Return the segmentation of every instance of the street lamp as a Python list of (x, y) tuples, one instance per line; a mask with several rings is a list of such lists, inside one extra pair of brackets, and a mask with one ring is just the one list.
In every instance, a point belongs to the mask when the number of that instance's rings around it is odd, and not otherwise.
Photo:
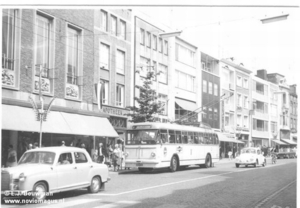
[(261, 24), (265, 24), (279, 21), (286, 20), (289, 15), (290, 14), (282, 14), (282, 15), (271, 17), (263, 18), (259, 20), (263, 23)]

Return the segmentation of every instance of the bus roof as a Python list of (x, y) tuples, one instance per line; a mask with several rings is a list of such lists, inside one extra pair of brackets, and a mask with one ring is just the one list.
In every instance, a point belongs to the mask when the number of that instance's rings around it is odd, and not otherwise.
[[(176, 124), (167, 123), (149, 122), (143, 122), (141, 123), (137, 123), (131, 124), (131, 128), (128, 128), (128, 130), (139, 129), (167, 129), (181, 131), (187, 131), (202, 132), (211, 133), (215, 133), (214, 131), (210, 129), (206, 129), (201, 127), (188, 126)], [(137, 127), (139, 128), (136, 128)]]

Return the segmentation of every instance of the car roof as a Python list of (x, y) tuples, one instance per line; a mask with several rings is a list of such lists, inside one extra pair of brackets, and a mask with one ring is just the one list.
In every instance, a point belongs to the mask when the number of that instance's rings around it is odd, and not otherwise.
[(45, 151), (59, 153), (69, 151), (74, 152), (72, 151), (81, 152), (86, 152), (86, 150), (82, 148), (76, 147), (59, 146), (56, 146), (52, 147), (45, 147), (33, 149), (26, 151), (29, 152)]

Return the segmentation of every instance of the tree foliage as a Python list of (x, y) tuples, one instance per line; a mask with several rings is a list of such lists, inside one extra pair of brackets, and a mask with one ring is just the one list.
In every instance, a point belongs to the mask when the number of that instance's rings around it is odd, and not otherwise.
[(134, 106), (127, 107), (129, 108), (131, 112), (127, 115), (131, 117), (130, 123), (131, 122), (135, 123), (144, 122), (151, 122), (155, 121), (155, 114), (159, 114), (163, 111), (162, 104), (158, 102), (157, 98), (158, 99), (156, 91), (151, 88), (153, 81), (156, 77), (156, 73), (150, 70), (149, 70), (145, 78), (142, 86), (136, 86), (140, 91), (139, 97), (136, 96), (134, 99), (138, 103), (138, 107)]

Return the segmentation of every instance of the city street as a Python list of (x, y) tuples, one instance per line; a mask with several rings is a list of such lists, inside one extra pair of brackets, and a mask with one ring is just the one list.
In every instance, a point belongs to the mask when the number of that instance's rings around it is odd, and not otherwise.
[(297, 163), (297, 159), (283, 159), (277, 160), (277, 164), (271, 164), (269, 159), (266, 167), (259, 166), (255, 168), (250, 166), (246, 168), (243, 166), (236, 168), (233, 160), (224, 159), (211, 168), (207, 169), (194, 166), (172, 173), (167, 170), (157, 171), (142, 174), (135, 170), (125, 171), (121, 173), (111, 172), (111, 180), (106, 186), (106, 190), (95, 194), (89, 194), (85, 189), (56, 194), (48, 199), (55, 200), (63, 200), (63, 202), (47, 204), (7, 205), (2, 203), (2, 207), (6, 208), (15, 207), (32, 207), (36, 208), (43, 207), (51, 208), (70, 207), (87, 207), (92, 208), (99, 207), (103, 208), (122, 207), (157, 207), (162, 208), (173, 207), (177, 208), (190, 207), (231, 207), (241, 208), (241, 207), (294, 208), (296, 207)]

